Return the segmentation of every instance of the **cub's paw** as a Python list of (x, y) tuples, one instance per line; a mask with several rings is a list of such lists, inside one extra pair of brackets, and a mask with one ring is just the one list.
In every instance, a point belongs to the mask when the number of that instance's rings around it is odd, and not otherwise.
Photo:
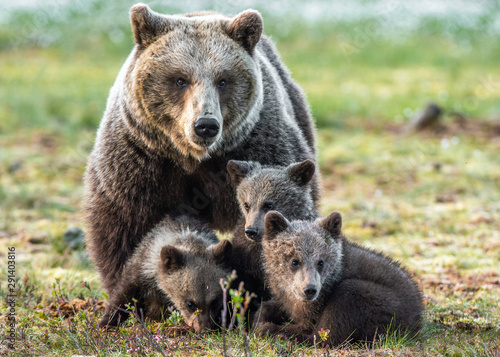
[(117, 326), (128, 318), (128, 314), (125, 314), (119, 311), (106, 311), (105, 313), (99, 322), (99, 327), (104, 328), (109, 327), (113, 327)]
[(278, 325), (284, 324), (290, 320), (290, 317), (281, 309), (281, 305), (273, 301), (268, 301), (263, 303), (259, 309), (255, 314), (253, 318), (252, 324), (253, 326), (262, 325), (267, 322), (269, 322)]
[(254, 331), (255, 334), (259, 336), (269, 336), (277, 334), (281, 331), (283, 327), (279, 325), (277, 325), (273, 323), (265, 323), (255, 326)]

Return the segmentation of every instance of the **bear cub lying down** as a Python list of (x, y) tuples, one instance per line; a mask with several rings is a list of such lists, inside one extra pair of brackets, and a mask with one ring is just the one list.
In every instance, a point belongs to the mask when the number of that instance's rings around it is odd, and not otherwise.
[(338, 212), (331, 213), (328, 217), (311, 222), (303, 221), (288, 221), (280, 212), (270, 211), (265, 215), (265, 233), (263, 241), (263, 259), (267, 282), (273, 293), (273, 299), (264, 303), (255, 317), (258, 331), (263, 334), (268, 333), (286, 336), (296, 336), (311, 343), (318, 330), (329, 330), (328, 342), (334, 346), (347, 341), (353, 342), (370, 341), (390, 328), (396, 328), (413, 333), (421, 329), (423, 306), (421, 293), (407, 271), (390, 258), (349, 241), (341, 233), (342, 218)]
[(103, 317), (100, 322), (100, 326), (117, 325), (129, 316), (125, 305), (130, 303), (134, 307), (133, 297), (138, 312), (151, 319), (158, 320), (168, 315), (167, 307), (174, 305), (181, 313), (186, 323), (198, 332), (215, 329), (219, 326), (223, 304), (223, 293), (219, 284), (220, 279), (225, 277), (230, 273), (225, 264), (233, 248), (229, 241), (219, 241), (214, 233), (202, 224), (196, 224), (192, 217), (181, 216), (174, 219), (167, 217), (152, 230), (143, 240), (125, 266), (123, 276), (110, 295), (110, 300)]

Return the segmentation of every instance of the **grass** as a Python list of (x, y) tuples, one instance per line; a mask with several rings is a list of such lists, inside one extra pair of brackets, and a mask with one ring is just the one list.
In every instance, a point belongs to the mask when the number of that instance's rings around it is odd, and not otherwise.
[[(335, 209), (343, 213), (345, 234), (358, 242), (384, 252), (402, 262), (414, 274), (426, 297), (425, 327), (417, 341), (392, 333), (369, 349), (345, 346), (328, 352), (332, 355), (471, 356), (500, 356), (500, 234), (500, 161), (499, 108), (500, 68), (497, 63), (498, 36), (482, 28), (466, 29), (428, 20), (414, 31), (394, 36), (377, 28), (378, 21), (299, 24), (283, 32), (280, 20), (265, 14), (266, 30), (277, 43), (283, 59), (308, 96), (318, 127), (319, 164), (323, 175), (322, 214)], [(62, 236), (69, 227), (83, 227), (80, 206), (83, 191), (81, 179), (109, 89), (132, 45), (124, 4), (91, 2), (72, 12), (62, 7), (64, 22), (51, 13), (18, 12), (0, 30), (0, 246), (16, 246), (17, 306), (17, 355), (29, 356), (110, 355), (159, 355), (151, 335), (168, 355), (220, 355), (223, 347), (220, 333), (201, 337), (167, 324), (128, 325), (110, 334), (95, 328), (104, 299), (99, 280), (84, 251), (69, 249)], [(253, 356), (314, 355), (328, 353), (324, 348), (299, 346), (292, 341), (249, 337)], [(433, 100), (444, 108), (443, 129), (403, 135), (400, 130), (418, 108)], [(244, 354), (242, 336), (237, 332), (229, 332), (228, 339), (232, 356)], [(0, 282), (1, 312), (6, 311), (7, 278)], [(107, 20), (111, 11), (124, 11), (116, 24)], [(456, 120), (458, 112), (467, 118), (465, 130)], [(61, 318), (58, 308), (69, 317)], [(2, 260), (8, 254), (2, 247)], [(490, 18), (481, 19), (485, 27)]]

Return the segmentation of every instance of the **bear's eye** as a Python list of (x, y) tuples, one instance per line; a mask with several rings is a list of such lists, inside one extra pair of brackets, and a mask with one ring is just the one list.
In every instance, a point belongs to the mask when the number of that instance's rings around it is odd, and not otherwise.
[(266, 212), (274, 209), (275, 207), (274, 203), (270, 202), (266, 202), (265, 204), (264, 202), (263, 208)]
[(324, 262), (325, 261), (322, 260), (318, 261), (317, 265), (319, 269), (323, 268), (324, 266)]
[(224, 79), (220, 80), (217, 84), (217, 87), (221, 89), (226, 87), (227, 85), (227, 81)]
[(291, 261), (291, 267), (295, 269), (299, 267), (300, 264), (298, 260), (295, 259)]
[(187, 304), (188, 309), (192, 312), (195, 312), (197, 308), (195, 303), (192, 301), (188, 301)]
[(245, 202), (244, 205), (245, 210), (248, 212), (249, 211), (249, 207), (248, 203)]
[(187, 86), (187, 82), (186, 80), (182, 78), (178, 78), (176, 81), (176, 83), (177, 87), (182, 88), (186, 87)]

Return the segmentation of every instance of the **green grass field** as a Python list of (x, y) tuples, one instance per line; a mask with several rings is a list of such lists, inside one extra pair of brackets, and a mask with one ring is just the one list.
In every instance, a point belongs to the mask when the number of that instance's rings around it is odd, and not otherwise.
[[(429, 19), (413, 30), (395, 35), (386, 34), (378, 21), (297, 23), (283, 31), (285, 20), (264, 14), (267, 33), (276, 41), (283, 60), (307, 94), (318, 128), (319, 163), (323, 175), (322, 214), (338, 209), (343, 214), (345, 234), (353, 240), (379, 250), (401, 261), (415, 276), (426, 298), (425, 327), (418, 339), (409, 341), (404, 336), (390, 335), (371, 348), (343, 346), (337, 349), (301, 346), (289, 341), (251, 336), (248, 349), (256, 356), (318, 355), (473, 356), (500, 356), (500, 73), (500, 36), (489, 30), (499, 11), (496, 6), (488, 16), (481, 17), (473, 29)], [(51, 12), (20, 11), (0, 25), (0, 255), (3, 267), (7, 267), (7, 247), (16, 247), (17, 303), (16, 350), (7, 351), (7, 272), (0, 279), (0, 309), (2, 316), (0, 355), (29, 356), (56, 356), (89, 355), (101, 356), (156, 355), (221, 355), (224, 349), (221, 334), (198, 336), (183, 330), (172, 318), (168, 323), (129, 324), (113, 332), (105, 332), (95, 327), (105, 297), (100, 289), (99, 279), (84, 250), (69, 248), (63, 236), (68, 227), (83, 227), (80, 206), (83, 191), (82, 176), (105, 105), (107, 94), (132, 45), (126, 5), (93, 2), (91, 7), (60, 10), (61, 21)], [(429, 101), (437, 102), (445, 111), (440, 128), (417, 133), (403, 133), (402, 127)], [(244, 355), (243, 336), (237, 330), (227, 336), (230, 355)]]

